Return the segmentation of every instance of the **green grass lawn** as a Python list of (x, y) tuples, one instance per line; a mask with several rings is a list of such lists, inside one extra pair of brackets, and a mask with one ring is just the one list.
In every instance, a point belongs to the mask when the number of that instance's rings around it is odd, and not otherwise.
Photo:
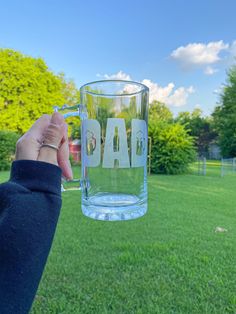
[[(180, 313), (195, 314), (212, 313), (236, 313), (236, 176), (199, 176), (190, 174), (181, 176), (149, 176), (149, 211), (144, 217), (133, 221), (121, 222), (101, 222), (84, 217), (81, 212), (80, 191), (70, 191), (63, 194), (63, 205), (60, 219), (52, 249), (31, 313), (63, 313), (67, 314), (80, 313), (84, 314), (127, 313)], [(220, 233), (214, 232), (216, 227), (226, 228), (228, 232)], [(1, 175), (1, 181), (7, 177), (7, 172)]]

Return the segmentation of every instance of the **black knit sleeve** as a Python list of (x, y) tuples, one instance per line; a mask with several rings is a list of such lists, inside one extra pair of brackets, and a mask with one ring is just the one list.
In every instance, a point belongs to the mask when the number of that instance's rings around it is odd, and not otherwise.
[(21, 314), (28, 313), (34, 299), (51, 246), (61, 206), (61, 193), (60, 189), (61, 177), (61, 172), (60, 168), (51, 164), (43, 162), (21, 160), (23, 161), (15, 161), (12, 165), (10, 181), (0, 185), (0, 314)]

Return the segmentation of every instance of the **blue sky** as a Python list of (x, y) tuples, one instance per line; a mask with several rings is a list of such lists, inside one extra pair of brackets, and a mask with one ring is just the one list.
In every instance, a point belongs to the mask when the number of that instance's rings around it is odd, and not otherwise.
[(219, 99), (220, 88), (226, 80), (226, 70), (233, 64), (236, 53), (236, 0), (206, 0), (190, 1), (184, 0), (160, 1), (156, 0), (136, 1), (123, 0), (117, 1), (108, 0), (92, 1), (69, 0), (65, 1), (45, 0), (2, 0), (1, 4), (0, 17), (0, 48), (12, 48), (34, 57), (42, 57), (54, 72), (64, 72), (68, 78), (73, 78), (78, 88), (86, 82), (110, 77), (128, 79), (143, 82), (150, 87), (150, 100), (157, 99), (165, 102), (175, 114), (180, 111), (190, 111), (199, 106), (205, 114), (210, 114)]

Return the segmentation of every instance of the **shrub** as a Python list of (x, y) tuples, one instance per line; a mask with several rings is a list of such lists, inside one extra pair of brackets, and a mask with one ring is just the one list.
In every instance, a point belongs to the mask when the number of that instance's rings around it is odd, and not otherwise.
[(177, 123), (170, 124), (165, 122), (157, 123), (151, 121), (149, 128), (149, 135), (152, 139), (151, 162), (151, 173), (175, 174), (179, 174), (184, 173), (188, 170), (188, 166), (195, 158), (195, 151), (193, 143), (193, 138), (187, 132), (183, 126)]
[(13, 132), (9, 131), (1, 131), (0, 129), (0, 171), (3, 170), (9, 170), (12, 162), (14, 158), (16, 143), (19, 137), (19, 135)]

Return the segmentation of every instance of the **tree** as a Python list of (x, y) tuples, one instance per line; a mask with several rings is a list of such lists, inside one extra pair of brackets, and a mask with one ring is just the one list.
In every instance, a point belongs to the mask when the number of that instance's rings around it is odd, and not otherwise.
[(35, 120), (45, 113), (52, 113), (52, 109), (54, 105), (62, 105), (67, 102), (68, 98), (72, 102), (71, 96), (73, 98), (76, 91), (75, 86), (68, 88), (68, 84), (63, 75), (57, 76), (50, 71), (44, 61), (40, 58), (33, 58), (22, 54), (16, 51), (8, 49), (0, 49), (0, 126), (0, 130), (11, 130), (19, 133), (23, 133), (28, 130)]
[(149, 115), (149, 120), (152, 121), (152, 120), (157, 121), (162, 121), (171, 122), (173, 119), (173, 114), (165, 104), (155, 100), (150, 104)]
[[(66, 80), (65, 75), (62, 71), (60, 74), (59, 72), (59, 78), (61, 79), (62, 85), (62, 93), (63, 97), (65, 100), (65, 104), (69, 106), (73, 106), (79, 104), (80, 102), (80, 92), (81, 91), (77, 90), (75, 83), (72, 79), (68, 80)], [(73, 140), (76, 139), (80, 139), (81, 137), (81, 121), (79, 117), (70, 117), (66, 119), (66, 121), (68, 125), (68, 133), (69, 139)], [(67, 111), (71, 111), (70, 109)]]
[(201, 109), (197, 108), (195, 109), (194, 109), (192, 113), (188, 112), (180, 112), (175, 120), (175, 121), (181, 123), (179, 124), (184, 125), (189, 134), (190, 135), (194, 138), (194, 142), (197, 149), (199, 155), (206, 155), (208, 152), (210, 143), (215, 139), (217, 135), (215, 131), (214, 130), (213, 125), (212, 118), (208, 117), (203, 117)]
[(193, 138), (189, 135), (184, 126), (177, 123), (170, 123), (162, 122), (156, 123), (152, 120), (149, 125), (149, 135), (152, 139), (151, 162), (151, 169), (152, 173), (174, 174), (178, 174), (186, 172), (189, 164), (195, 159), (195, 151), (193, 143)]
[(227, 74), (227, 83), (224, 88), (221, 97), (221, 104), (214, 109), (213, 116), (215, 126), (219, 134), (218, 140), (221, 150), (223, 156), (228, 157), (236, 157), (236, 64), (230, 68)]
[(151, 154), (151, 173), (176, 174), (183, 173), (187, 171), (189, 163), (193, 161), (195, 156), (195, 152), (193, 144), (193, 138), (188, 133), (184, 126), (179, 123), (174, 122), (173, 115), (167, 106), (163, 103), (155, 101), (150, 104), (149, 117), (149, 135), (152, 139)]
[(9, 170), (14, 159), (15, 155), (15, 151), (16, 143), (19, 138), (19, 135), (11, 131), (1, 131), (0, 129), (0, 171), (5, 170)]
[(80, 91), (77, 89), (75, 84), (73, 80), (71, 79), (67, 80), (64, 73), (62, 71), (60, 74), (59, 72), (59, 77), (62, 83), (62, 94), (65, 100), (67, 105), (72, 106), (80, 103)]

